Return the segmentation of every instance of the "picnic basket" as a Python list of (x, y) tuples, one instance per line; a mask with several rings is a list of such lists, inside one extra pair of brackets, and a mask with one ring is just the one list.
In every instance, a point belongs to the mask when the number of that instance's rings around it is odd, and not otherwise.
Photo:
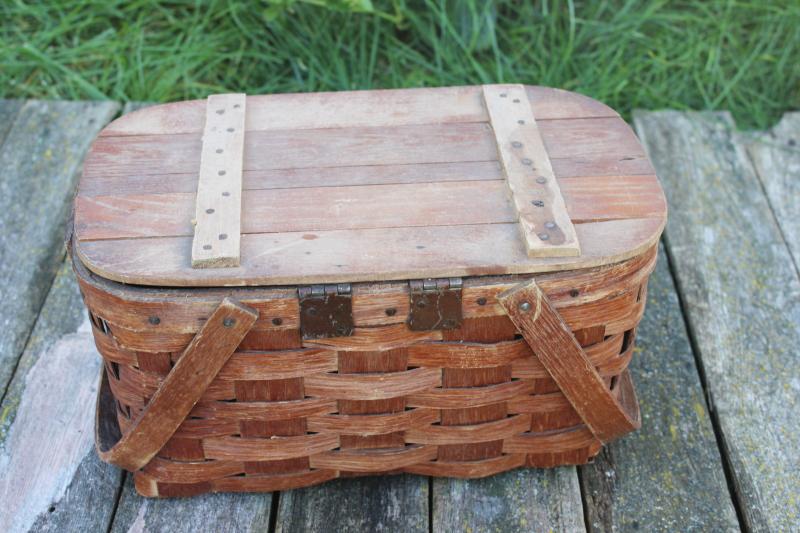
[(400, 472), (466, 478), (487, 476), (517, 467), (548, 467), (589, 462), (605, 443), (639, 427), (640, 415), (628, 368), (666, 213), (665, 199), (651, 165), (634, 134), (616, 112), (595, 100), (567, 91), (519, 84), (448, 88), (254, 96), (231, 94), (151, 107), (120, 117), (101, 132), (88, 154), (76, 198), (68, 246), (104, 367), (98, 390), (96, 441), (100, 458), (133, 472), (137, 491), (151, 497), (187, 496), (212, 491), (275, 491), (316, 484), (339, 477)]

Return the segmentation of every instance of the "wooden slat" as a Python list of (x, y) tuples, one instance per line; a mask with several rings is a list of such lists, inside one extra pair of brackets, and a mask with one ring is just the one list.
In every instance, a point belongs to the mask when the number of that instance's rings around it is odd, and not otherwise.
[[(247, 131), (245, 136), (244, 171), (318, 168), (325, 169), (346, 166), (369, 166), (497, 161), (498, 154), (493, 132), (488, 123), (471, 123), (384, 127), (367, 126), (341, 129)], [(540, 120), (538, 126), (557, 177), (635, 174), (653, 173), (648, 163), (645, 170), (630, 166), (646, 156), (631, 129), (619, 118)], [(85, 166), (83, 180), (106, 179), (116, 176), (134, 176), (197, 173), (200, 167), (202, 137), (200, 133), (170, 135), (148, 135), (129, 137), (99, 137), (95, 143)]]
[(786, 113), (779, 123), (769, 132), (755, 134), (751, 137), (745, 137), (748, 152), (753, 162), (755, 169), (767, 195), (772, 210), (789, 249), (792, 254), (796, 269), (800, 263), (800, 196), (800, 182), (797, 178), (800, 174), (800, 112)]
[(84, 242), (76, 250), (84, 264), (100, 275), (112, 280), (149, 285), (203, 286), (257, 284), (261, 285), (403, 279), (473, 275), (477, 271), (486, 274), (545, 272), (579, 267), (584, 268), (617, 262), (640, 254), (654, 245), (664, 223), (660, 217), (580, 224), (575, 227), (583, 245), (582, 257), (546, 258), (529, 258), (519, 238), (516, 224), (489, 224), (473, 226), (450, 226), (314, 232), (311, 239), (308, 233), (249, 234), (242, 237), (242, 262), (240, 268), (222, 269), (191, 269), (188, 259), (191, 241), (188, 237), (156, 238), (137, 240), (124, 239)]
[(722, 462), (682, 316), (675, 287), (670, 275), (664, 250), (661, 249), (657, 267), (648, 284), (648, 308), (636, 334), (636, 353), (630, 364), (644, 421), (640, 430), (609, 445), (593, 463), (580, 469), (587, 517), (592, 530), (603, 531), (623, 530), (631, 524), (638, 523), (659, 530), (685, 530), (694, 528), (717, 531), (739, 531), (739, 526), (724, 475)]
[(0, 150), (0, 167), (3, 171), (0, 183), (0, 298), (6, 309), (0, 341), (0, 392), (5, 388), (64, 254), (63, 246), (64, 226), (70, 207), (71, 193), (77, 181), (81, 161), (94, 136), (117, 110), (117, 104), (110, 102), (53, 102), (29, 101), (22, 104), (4, 100), (0, 113), (8, 120), (0, 129), (8, 129)]
[(236, 267), (240, 260), (242, 172), (244, 152), (245, 95), (241, 94), (209, 95), (207, 102), (206, 118), (200, 162), (197, 193), (195, 202), (194, 235), (191, 257), (193, 268)]
[[(249, 190), (242, 201), (241, 220), (241, 233), (255, 233), (310, 232), (331, 230), (502, 223), (514, 221), (513, 210), (505, 196), (502, 181), (469, 181), (461, 182), (303, 189)], [(190, 220), (195, 206), (194, 193), (111, 196), (76, 198), (77, 209), (84, 213), (91, 212), (91, 218), (85, 217), (76, 229), (82, 240), (192, 235)], [(454, 206), (469, 206), (464, 209), (454, 209)], [(217, 217), (215, 212), (207, 218)]]
[(666, 242), (704, 372), (708, 395), (719, 427), (745, 531), (796, 530), (800, 527), (800, 478), (796, 474), (800, 458), (800, 434), (797, 430), (797, 407), (800, 403), (800, 370), (796, 356), (800, 338), (800, 280), (747, 153), (728, 114), (689, 114), (674, 112), (637, 113), (634, 120), (663, 181), (670, 204), (676, 208), (671, 213)]
[(515, 207), (522, 238), (529, 256), (536, 257), (571, 256), (580, 255), (580, 247), (551, 165), (549, 156), (540, 134), (524, 88), (520, 85), (488, 85), (483, 87), (483, 93), (501, 162), (505, 172), (506, 181)]
[(287, 492), (281, 494), (275, 531), (281, 533), (300, 531), (395, 531), (425, 533), (429, 532), (429, 495), (428, 480), (422, 476), (402, 475), (376, 476), (332, 481), (324, 485)]
[[(308, 129), (368, 126), (394, 126), (439, 123), (486, 122), (486, 114), (481, 98), (480, 86), (465, 87), (364, 91), (351, 91), (296, 94), (280, 94), (264, 96), (249, 96), (246, 101), (250, 111), (247, 121), (247, 130), (272, 129)], [(145, 113), (134, 114), (117, 120), (103, 132), (103, 136), (194, 133), (203, 131), (206, 101), (196, 100), (177, 104), (161, 105)], [(536, 115), (542, 119), (594, 117), (618, 117), (617, 113), (607, 106), (590, 98), (558, 89), (528, 86)], [(180, 107), (180, 113), (176, 113), (176, 107)]]
[(574, 466), (543, 470), (517, 470), (482, 479), (468, 480), (437, 478), (433, 479), (433, 494), (432, 498), (434, 509), (432, 531), (546, 531), (570, 533), (585, 531), (578, 479)]
[(69, 263), (62, 262), (0, 408), (0, 495), (5, 503), (0, 512), (0, 531), (106, 531), (111, 520), (122, 476), (119, 470), (100, 461), (94, 449), (93, 430), (95, 384), (102, 362), (95, 350), (88, 318)]
[(150, 499), (139, 496), (136, 492), (132, 480), (133, 476), (128, 476), (110, 532), (117, 533), (141, 531), (146, 532), (166, 531), (178, 533), (184, 532), (189, 533), (201, 531), (261, 532), (268, 530), (273, 494), (204, 494), (190, 498)]

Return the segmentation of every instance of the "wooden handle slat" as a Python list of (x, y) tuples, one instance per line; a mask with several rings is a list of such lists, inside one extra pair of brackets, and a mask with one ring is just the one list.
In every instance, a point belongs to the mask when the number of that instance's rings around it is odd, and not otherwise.
[(567, 325), (533, 279), (498, 295), (498, 300), (533, 351), (580, 417), (595, 436), (604, 443), (638, 428), (641, 423), (636, 400), (621, 401), (617, 399), (606, 385)]
[(98, 395), (96, 426), (96, 443), (99, 456), (105, 461), (132, 471), (142, 468), (157, 454), (184, 420), (248, 332), (259, 315), (257, 311), (226, 298), (216, 309), (190, 343), (137, 419), (133, 420), (127, 433), (122, 435), (116, 422), (113, 401), (105, 372), (101, 376), (101, 383)]
[(208, 96), (194, 221), (195, 227), (192, 249), (192, 268), (237, 267), (240, 262), (241, 206), (246, 98), (244, 94), (225, 94)]
[(528, 257), (580, 256), (580, 248), (575, 229), (567, 213), (566, 206), (552, 168), (549, 157), (541, 136), (524, 85), (484, 85), (483, 95), (494, 133), (500, 158), (505, 172), (513, 203), (518, 213), (518, 221)]

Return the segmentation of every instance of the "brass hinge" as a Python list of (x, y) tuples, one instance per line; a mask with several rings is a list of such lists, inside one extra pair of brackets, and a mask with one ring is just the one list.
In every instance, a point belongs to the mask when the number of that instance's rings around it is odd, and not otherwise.
[(441, 329), (455, 329), (461, 326), (462, 320), (462, 280), (458, 278), (447, 278), (445, 279), (436, 279), (414, 280), (409, 281), (410, 309), (407, 323), (410, 330), (423, 331)]
[(343, 284), (302, 286), (298, 288), (298, 293), (300, 308), (300, 327), (303, 339), (314, 339), (334, 337), (352, 336), (354, 329), (354, 323), (352, 309), (352, 289), (349, 283)]

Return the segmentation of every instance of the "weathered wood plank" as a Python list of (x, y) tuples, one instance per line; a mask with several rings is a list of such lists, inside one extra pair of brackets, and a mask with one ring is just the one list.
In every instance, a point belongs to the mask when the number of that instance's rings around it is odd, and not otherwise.
[(0, 391), (5, 390), (16, 362), (20, 354), (64, 254), (63, 245), (64, 223), (70, 208), (71, 194), (77, 180), (81, 161), (94, 136), (116, 111), (117, 104), (110, 102), (51, 102), (29, 101), (22, 106), (0, 149), (0, 166), (3, 170), (3, 178), (0, 182), (0, 274), (0, 298), (6, 309), (2, 319), (3, 334), (0, 338)]
[(205, 531), (212, 532), (259, 532), (268, 530), (272, 494), (206, 494), (189, 498), (157, 499), (144, 498), (136, 494), (130, 474), (126, 480), (112, 527), (110, 532), (168, 532), (172, 533)]
[(579, 483), (574, 466), (552, 469), (521, 469), (482, 479), (468, 480), (437, 478), (433, 480), (433, 531), (533, 531), (574, 532), (585, 531)]
[(747, 149), (766, 193), (785, 240), (793, 256), (796, 269), (800, 263), (800, 200), (800, 149), (800, 113), (786, 113), (780, 122), (769, 132), (756, 134), (745, 138)]
[(244, 144), (245, 94), (209, 95), (207, 106), (194, 215), (194, 237), (192, 249), (192, 268), (236, 267), (240, 263), (240, 252), (242, 205), (242, 168)]
[(0, 100), (0, 147), (1, 147), (17, 116), (24, 102), (23, 100)]
[(734, 124), (729, 115), (668, 112), (636, 113), (635, 123), (664, 184), (672, 210), (665, 238), (703, 369), (712, 410), (716, 412), (738, 502), (747, 529), (754, 531), (797, 530), (800, 526), (800, 477), (796, 476), (800, 455), (797, 408), (800, 403), (800, 370), (796, 356), (800, 338), (800, 280), (745, 149), (734, 132)]
[(538, 272), (590, 267), (618, 262), (640, 254), (655, 244), (664, 222), (663, 218), (645, 218), (580, 224), (575, 227), (582, 246), (582, 257), (529, 258), (519, 238), (517, 224), (496, 224), (348, 230), (309, 233), (245, 234), (242, 238), (241, 267), (226, 269), (191, 269), (190, 262), (191, 237), (167, 237), (132, 240), (126, 239), (81, 242), (76, 250), (84, 264), (97, 274), (116, 281), (149, 285), (200, 286), (258, 284), (263, 285), (332, 282), (374, 281), (487, 274)]
[[(252, 111), (247, 120), (247, 130), (272, 129), (302, 129), (370, 126), (390, 126), (437, 123), (484, 122), (488, 119), (481, 100), (480, 87), (427, 88), (404, 90), (354, 91), (249, 96), (247, 104)], [(124, 117), (114, 122), (103, 134), (107, 136), (130, 135), (145, 135), (155, 133), (194, 133), (202, 131), (206, 101), (196, 100), (181, 104), (181, 115), (176, 117), (174, 104), (163, 105), (145, 114)], [(543, 119), (600, 117), (618, 117), (617, 113), (607, 106), (586, 96), (557, 89), (528, 86), (527, 91), (537, 116)]]
[(335, 480), (324, 485), (281, 493), (275, 532), (281, 533), (312, 531), (429, 532), (428, 510), (429, 490), (428, 478), (403, 474), (384, 477), (375, 476)]
[(101, 362), (94, 346), (90, 326), (77, 285), (68, 262), (63, 262), (45, 302), (0, 409), (0, 500), (0, 531), (105, 531), (110, 523), (122, 475), (119, 470), (99, 461), (94, 449), (93, 431), (96, 384)]
[[(473, 123), (386, 127), (365, 127), (341, 129), (246, 131), (243, 171), (325, 167), (494, 161), (498, 158), (496, 144), (489, 123)], [(586, 167), (586, 175), (598, 175), (598, 170), (606, 166), (620, 166), (611, 175), (648, 174), (653, 169), (625, 172), (626, 165), (645, 155), (631, 129), (620, 118), (589, 118), (591, 119), (541, 120), (538, 125), (557, 177), (573, 177), (582, 164)], [(98, 138), (86, 163), (84, 179), (151, 174), (197, 173), (200, 167), (202, 133)]]
[(510, 191), (521, 236), (529, 256), (580, 256), (580, 247), (562, 195), (524, 88), (520, 85), (488, 85), (483, 87), (483, 93), (500, 159), (505, 173), (505, 183)]
[(723, 471), (722, 463), (681, 312), (663, 248), (655, 271), (649, 280), (647, 310), (637, 330), (635, 354), (630, 367), (635, 381), (643, 422), (640, 430), (607, 446), (592, 464), (580, 468), (588, 525), (592, 531), (675, 531), (684, 530), (738, 531), (739, 527)]

